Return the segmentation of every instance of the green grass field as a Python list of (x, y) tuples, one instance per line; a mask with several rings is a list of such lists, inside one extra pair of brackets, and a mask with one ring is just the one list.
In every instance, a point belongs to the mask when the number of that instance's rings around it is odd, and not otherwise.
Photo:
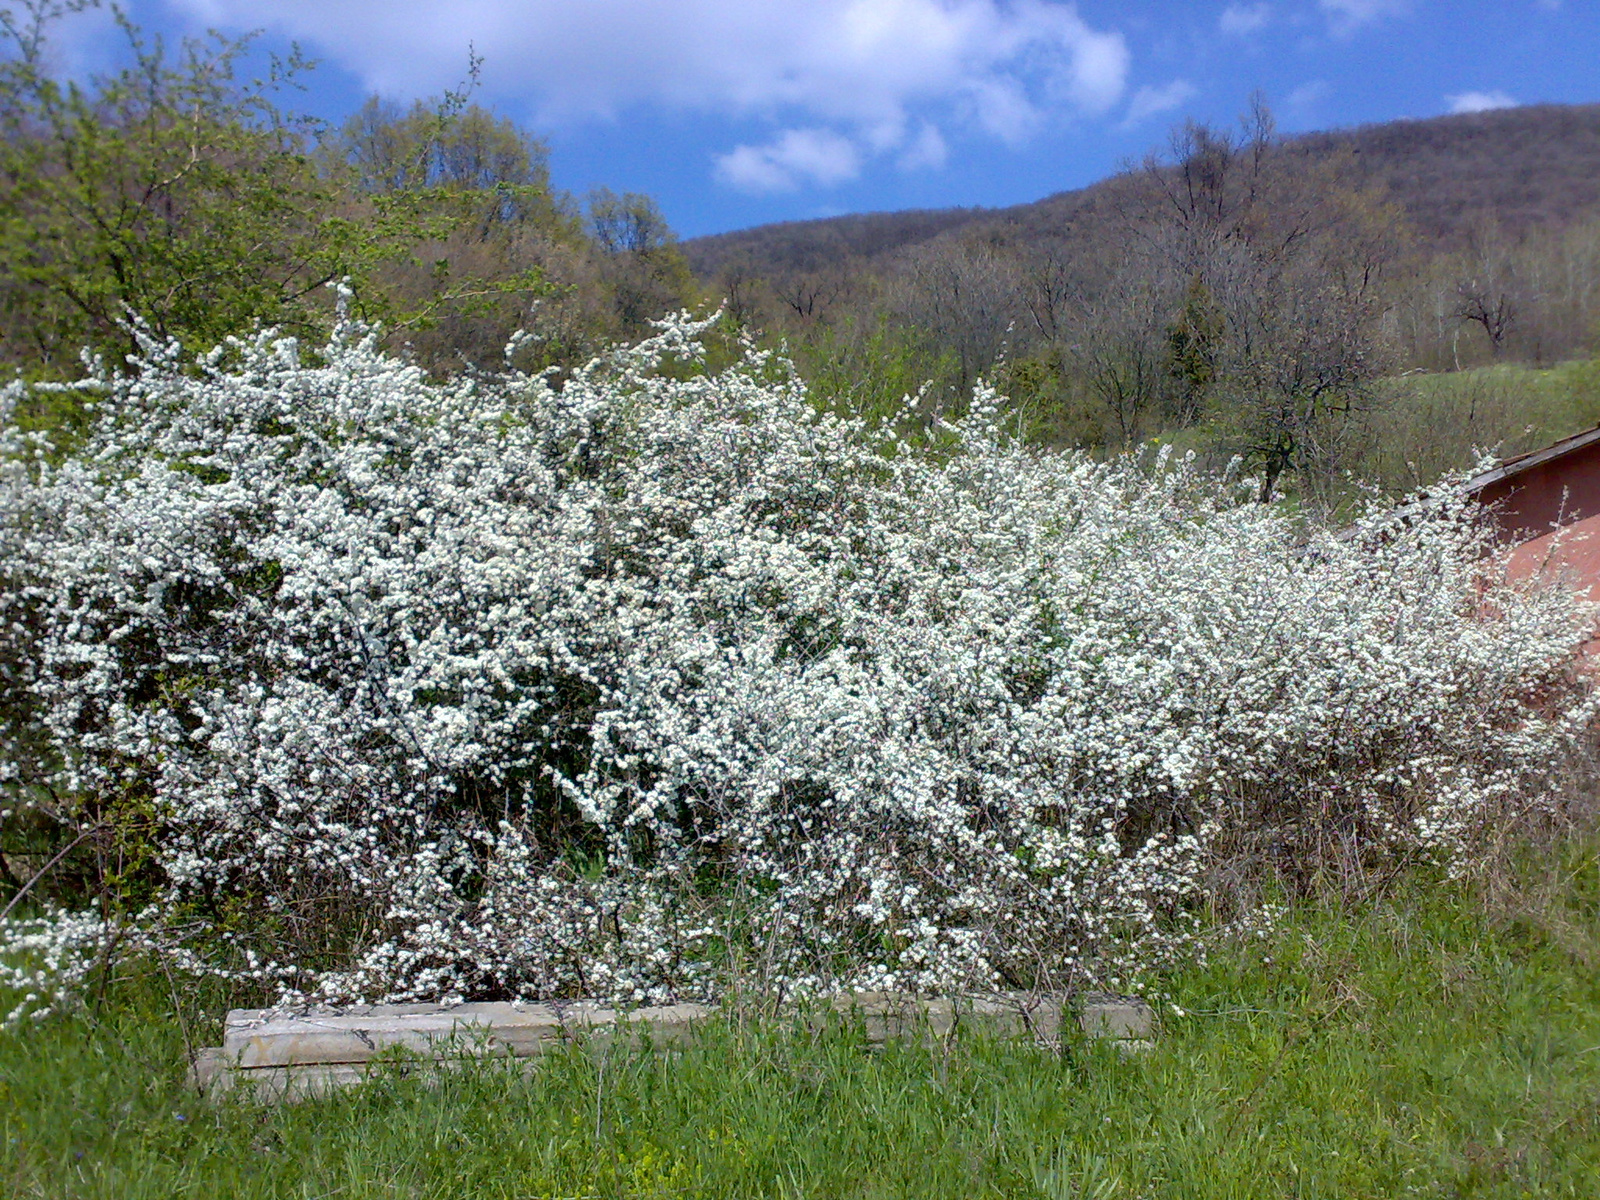
[(1361, 435), (1350, 465), (1360, 476), (1399, 492), (1430, 483), (1447, 471), (1472, 468), (1479, 450), (1507, 456), (1542, 446), (1600, 423), (1600, 360), (1568, 362), (1541, 369), (1512, 363), (1448, 373), (1410, 375), (1387, 381)]
[[(20, 1197), (495, 1197), (1044, 1197), (1592, 1197), (1600, 1193), (1600, 868), (1592, 845), (1538, 871), (1546, 899), (1488, 901), (1467, 886), (1415, 880), (1404, 893), (1358, 909), (1301, 908), (1274, 935), (1221, 945), (1208, 964), (1166, 979), (1157, 1047), (1141, 1054), (1081, 1041), (1054, 1052), (1017, 1043), (959, 1040), (945, 1047), (906, 1043), (870, 1052), (848, 1026), (813, 1034), (730, 1022), (707, 1028), (684, 1053), (635, 1048), (552, 1053), (527, 1075), (493, 1062), (451, 1074), (435, 1087), (393, 1076), (335, 1098), (283, 1108), (201, 1100), (185, 1086), (184, 1030), (154, 983), (116, 986), (94, 1012), (0, 1036), (0, 1195)], [(214, 1043), (218, 1030), (189, 1025), (190, 1037)]]

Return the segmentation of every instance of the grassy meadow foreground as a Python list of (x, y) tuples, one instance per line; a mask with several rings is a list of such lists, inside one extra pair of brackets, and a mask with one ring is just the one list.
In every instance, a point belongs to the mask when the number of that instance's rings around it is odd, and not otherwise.
[(450, 1076), (436, 1089), (395, 1076), (335, 1098), (286, 1108), (201, 1100), (185, 1085), (185, 1040), (215, 1039), (186, 995), (180, 1022), (161, 975), (114, 985), (86, 1011), (0, 1038), (0, 1191), (18, 1197), (791, 1197), (1170, 1197), (1590, 1197), (1600, 1168), (1600, 860), (1592, 841), (1527, 865), (1511, 890), (1416, 880), (1380, 902), (1296, 908), (1272, 935), (1221, 944), (1208, 965), (1167, 976), (1157, 1046), (1139, 1055), (1080, 1041), (1054, 1052), (1024, 1044), (960, 1040), (947, 1048), (900, 1044), (869, 1053), (847, 1026), (819, 1036), (736, 1021), (707, 1028), (686, 1052), (577, 1049), (549, 1056), (527, 1077), (493, 1062)]

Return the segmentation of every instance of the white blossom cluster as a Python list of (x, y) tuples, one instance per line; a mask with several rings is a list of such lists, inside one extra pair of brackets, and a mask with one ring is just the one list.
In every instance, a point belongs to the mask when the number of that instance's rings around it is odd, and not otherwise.
[(886, 445), (883, 432), (817, 412), (786, 365), (754, 351), (724, 370), (698, 362), (700, 326), (684, 319), (561, 380), (515, 373), (435, 384), (351, 326), (315, 355), (271, 334), (228, 345), (197, 365), (156, 346), (135, 372), (91, 379), (99, 416), (84, 445), (58, 461), (9, 433), (3, 470), (3, 697), (9, 712), (6, 820), (46, 793), (66, 831), (144, 829), (145, 860), (120, 869), (95, 915), (65, 911), (0, 928), (10, 980), (46, 997), (51, 973), (71, 983), (69, 944), (100, 954), (117, 911), (124, 945), (166, 946), (181, 966), (264, 980), (288, 1001), (590, 996), (653, 1002), (751, 981), (767, 989), (1069, 987), (1121, 977), (1182, 947), (1215, 854), (1253, 839), (1294, 856), (1334, 836), (1377, 863), (1468, 854), (1499, 813), (1546, 802), (1552, 765), (1591, 717), (1569, 662), (1588, 616), (1569, 596), (1488, 578), (1481, 532), (1447, 493), (1336, 534), (1313, 530), (1178, 461), (1039, 453), (1003, 435), (986, 391), (933, 449)]

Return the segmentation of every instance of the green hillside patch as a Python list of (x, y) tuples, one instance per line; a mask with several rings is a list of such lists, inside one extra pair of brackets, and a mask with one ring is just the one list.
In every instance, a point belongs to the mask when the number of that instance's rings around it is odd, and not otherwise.
[(1361, 476), (1397, 491), (1428, 484), (1447, 472), (1473, 468), (1482, 452), (1507, 457), (1541, 447), (1600, 423), (1600, 360), (1574, 360), (1543, 369), (1510, 363), (1446, 373), (1409, 375), (1390, 381), (1356, 458), (1362, 465)]

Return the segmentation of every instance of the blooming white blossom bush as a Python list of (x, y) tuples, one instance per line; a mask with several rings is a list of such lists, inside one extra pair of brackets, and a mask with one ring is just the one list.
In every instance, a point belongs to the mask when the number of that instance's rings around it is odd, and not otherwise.
[(316, 355), (270, 334), (224, 347), (197, 365), (160, 346), (132, 374), (97, 374), (98, 422), (73, 454), (46, 456), (13, 431), (5, 447), (2, 699), (11, 720), (5, 821), (52, 821), (98, 855), (98, 906), (6, 923), (9, 980), (46, 999), (109, 945), (157, 947), (177, 966), (266, 980), (288, 1000), (703, 996), (739, 979), (775, 989), (1065, 987), (1122, 978), (1182, 947), (1215, 854), (1253, 839), (1292, 857), (1335, 837), (1374, 864), (1468, 855), (1499, 814), (1548, 802), (1552, 769), (1591, 716), (1569, 665), (1587, 615), (1568, 596), (1487, 578), (1482, 534), (1449, 494), (1335, 534), (1315, 531), (1180, 462), (1040, 453), (1003, 436), (987, 392), (934, 450), (883, 446), (882, 432), (817, 412), (786, 365), (754, 352), (724, 371), (697, 366), (699, 326), (683, 318), (561, 381), (518, 373), (434, 384), (350, 326)]

